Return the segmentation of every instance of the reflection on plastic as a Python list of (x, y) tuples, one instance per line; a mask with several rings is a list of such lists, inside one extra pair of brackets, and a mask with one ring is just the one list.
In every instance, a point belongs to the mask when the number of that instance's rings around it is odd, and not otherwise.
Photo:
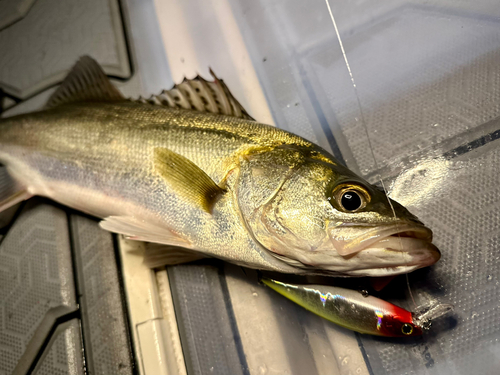
[(413, 206), (425, 203), (431, 201), (434, 195), (442, 189), (443, 184), (446, 180), (448, 175), (451, 162), (442, 158), (434, 158), (436, 159), (424, 160), (421, 161), (413, 167), (406, 170), (399, 175), (392, 184), (390, 191), (390, 197), (405, 206)]

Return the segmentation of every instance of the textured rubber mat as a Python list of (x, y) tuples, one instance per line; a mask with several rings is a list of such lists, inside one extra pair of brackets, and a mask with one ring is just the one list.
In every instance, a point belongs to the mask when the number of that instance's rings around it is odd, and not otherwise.
[(222, 272), (222, 262), (215, 262), (215, 265), (183, 265), (167, 268), (171, 285), (174, 303), (179, 326), (188, 374), (197, 374), (245, 375), (245, 360), (239, 339), (225, 278)]
[(87, 361), (86, 371), (95, 374), (132, 374), (132, 359), (125, 305), (123, 301), (112, 235), (99, 227), (96, 220), (77, 215), (71, 215), (70, 220), (74, 251), (74, 259), (78, 283), (77, 288), (80, 298), (80, 307), (83, 331), (85, 339), (85, 348)]
[(82, 374), (83, 365), (81, 353), (82, 352), (80, 326), (78, 319), (74, 319), (59, 326), (54, 333), (50, 344), (43, 354), (42, 359), (37, 367), (33, 370), (32, 374), (37, 375), (77, 375)]
[[(40, 204), (35, 201), (30, 201), (0, 244), (0, 323), (0, 374), (11, 374), (24, 352), (33, 335), (49, 310), (61, 305), (76, 309), (76, 298), (73, 279), (70, 245), (67, 227), (66, 213), (52, 206)], [(82, 339), (76, 333), (71, 337), (78, 342)], [(64, 350), (57, 354), (64, 357)], [(61, 345), (66, 345), (64, 341)]]

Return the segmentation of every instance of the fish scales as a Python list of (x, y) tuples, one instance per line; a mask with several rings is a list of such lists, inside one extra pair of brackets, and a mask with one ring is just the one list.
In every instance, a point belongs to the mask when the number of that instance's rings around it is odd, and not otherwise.
[[(242, 119), (152, 106), (130, 102), (116, 103), (89, 103), (69, 104), (44, 111), (5, 119), (0, 124), (0, 158), (9, 164), (9, 159), (20, 165), (23, 176), (19, 179), (29, 185), (30, 176), (39, 175), (40, 185), (32, 185), (33, 195), (43, 195), (98, 217), (104, 217), (111, 213), (131, 214), (124, 209), (129, 204), (132, 210), (140, 210), (158, 215), (178, 232), (192, 232), (196, 227), (198, 233), (205, 233), (199, 246), (217, 247), (222, 244), (212, 240), (219, 237), (224, 243), (227, 236), (236, 239), (235, 233), (245, 233), (234, 229), (237, 223), (224, 222), (216, 225), (176, 196), (152, 170), (151, 154), (155, 147), (165, 147), (190, 159), (216, 181), (220, 181), (226, 172), (227, 158), (234, 157), (238, 150), (253, 146), (266, 146), (288, 142), (312, 146), (309, 142), (273, 127)], [(240, 247), (254, 251), (259, 247), (252, 245), (249, 236), (239, 236)], [(66, 188), (64, 192), (54, 186), (62, 182)], [(238, 244), (234, 244), (234, 253), (238, 254)], [(102, 207), (114, 203), (116, 207)], [(229, 260), (235, 257), (227, 256)]]
[[(219, 79), (215, 78), (210, 90), (204, 91), (199, 78), (182, 83), (201, 89), (184, 95), (181, 109), (173, 102), (182, 86), (177, 86), (168, 105), (157, 105), (125, 99), (109, 81), (95, 61), (85, 56), (76, 65), (43, 110), (0, 120), (0, 159), (20, 188), (18, 192), (5, 200), (0, 199), (0, 211), (21, 200), (37, 194), (103, 219), (101, 226), (105, 229), (160, 246), (151, 246), (144, 256), (150, 267), (189, 261), (203, 256), (216, 257), (244, 266), (287, 273), (353, 276), (385, 276), (408, 272), (435, 263), (439, 258), (439, 252), (432, 243), (432, 232), (405, 208), (393, 201), (396, 218), (385, 194), (340, 164), (331, 154), (297, 135), (252, 120)], [(189, 109), (189, 95), (200, 95), (196, 102), (220, 103), (216, 113)]]

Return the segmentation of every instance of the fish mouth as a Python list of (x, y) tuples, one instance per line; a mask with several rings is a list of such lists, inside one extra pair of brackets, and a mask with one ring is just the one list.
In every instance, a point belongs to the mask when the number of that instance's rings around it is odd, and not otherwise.
[(411, 272), (420, 268), (432, 265), (440, 259), (441, 255), (437, 247), (432, 244), (432, 231), (422, 224), (415, 222), (401, 222), (390, 225), (360, 225), (343, 223), (339, 225), (327, 226), (326, 232), (321, 244), (315, 248), (304, 246), (303, 241), (290, 242), (286, 243), (276, 236), (271, 238), (275, 241), (266, 247), (268, 253), (282, 262), (295, 269), (295, 273), (317, 275), (323, 275), (347, 277), (370, 277), (393, 276)]
[[(398, 249), (402, 251), (405, 245), (410, 245), (413, 240), (425, 241), (431, 244), (432, 240), (432, 231), (423, 225), (407, 224), (398, 224), (384, 227), (366, 227), (351, 225), (343, 225), (331, 228), (327, 231), (334, 247), (341, 256), (348, 256), (374, 246), (378, 243), (385, 241), (385, 245), (394, 250)], [(410, 246), (410, 249), (414, 247)]]
[(335, 236), (335, 231), (340, 228), (335, 228), (329, 232), (331, 242), (338, 253), (345, 261), (349, 268), (346, 273), (350, 276), (369, 276), (373, 277), (395, 275), (408, 273), (420, 268), (429, 266), (437, 262), (441, 256), (439, 249), (432, 243), (432, 230), (420, 224), (404, 224), (373, 228), (368, 227), (362, 228), (350, 228), (352, 236), (346, 237)]

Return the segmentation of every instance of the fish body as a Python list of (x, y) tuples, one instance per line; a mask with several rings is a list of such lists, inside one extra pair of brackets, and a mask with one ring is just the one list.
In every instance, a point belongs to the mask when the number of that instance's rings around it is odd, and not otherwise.
[(296, 285), (265, 278), (261, 281), (274, 290), (310, 311), (336, 324), (360, 333), (380, 336), (393, 337), (415, 336), (422, 334), (422, 328), (417, 322), (413, 314), (409, 311), (373, 296), (363, 296), (360, 292), (340, 287), (320, 285)]
[[(189, 247), (194, 244), (206, 254), (252, 267), (293, 272), (293, 268), (262, 251), (260, 246), (249, 235), (239, 216), (237, 204), (229, 193), (216, 202), (210, 213), (195, 206), (171, 188), (161, 175), (154, 170), (154, 149), (168, 149), (192, 161), (216, 182), (226, 179), (226, 190), (234, 191), (237, 177), (232, 171), (241, 154), (256, 148), (267, 147), (274, 142), (299, 141), (305, 144), (304, 140), (271, 127), (240, 119), (130, 102), (112, 103), (82, 103), (62, 105), (55, 108), (3, 120), (0, 124), (0, 158), (16, 181), (29, 188), (29, 194), (47, 197), (66, 205), (101, 218), (114, 217), (134, 218), (137, 222), (151, 222), (156, 240), (161, 242), (166, 231), (178, 234), (179, 245)], [(155, 241), (149, 232), (145, 239)], [(129, 232), (129, 236), (138, 237), (137, 233)]]
[[(343, 166), (330, 154), (316, 145), (294, 134), (251, 120), (217, 80), (221, 93), (214, 101), (203, 82), (165, 96), (167, 106), (127, 100), (113, 87), (97, 64), (89, 58), (82, 58), (43, 110), (0, 120), (0, 159), (19, 186), (19, 193), (0, 204), (0, 209), (31, 196), (40, 195), (103, 219), (102, 228), (157, 245), (145, 255), (150, 265), (173, 264), (206, 256), (220, 258), (246, 267), (298, 274), (322, 274), (352, 276), (384, 276), (406, 272), (435, 263), (441, 254), (432, 244), (432, 232), (400, 205), (388, 199), (385, 194)], [(194, 107), (224, 100), (238, 115), (211, 113)], [(177, 94), (189, 97), (192, 109), (178, 108), (174, 100)]]

